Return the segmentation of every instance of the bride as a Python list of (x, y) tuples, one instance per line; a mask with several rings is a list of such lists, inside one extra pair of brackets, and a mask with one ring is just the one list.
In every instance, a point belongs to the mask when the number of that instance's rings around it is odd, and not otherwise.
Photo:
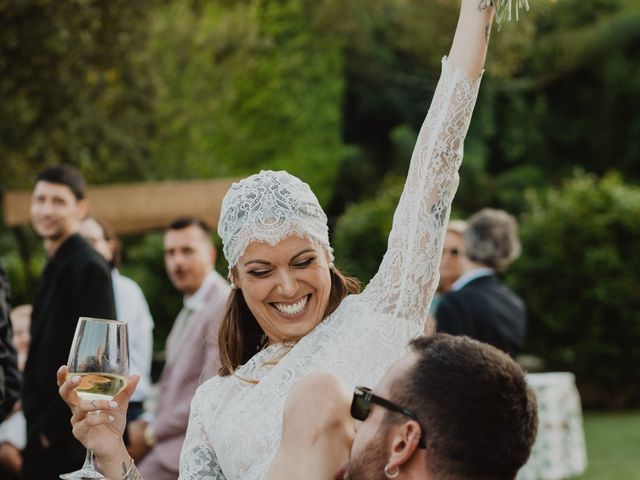
[[(263, 479), (281, 439), (283, 406), (291, 386), (303, 375), (318, 369), (332, 372), (352, 386), (375, 384), (390, 365), (403, 354), (409, 340), (421, 334), (438, 278), (438, 266), (450, 207), (458, 182), (458, 169), (462, 160), (463, 144), (477, 96), (494, 12), (488, 1), (462, 0), (459, 20), (450, 54), (442, 63), (442, 74), (414, 150), (404, 190), (396, 211), (386, 253), (375, 277), (360, 294), (356, 282), (343, 276), (334, 265), (328, 237), (327, 218), (307, 184), (284, 172), (264, 171), (235, 183), (224, 198), (218, 229), (229, 265), (233, 291), (220, 334), (221, 374), (203, 383), (193, 398), (187, 435), (182, 449), (179, 477), (183, 479)], [(109, 479), (141, 478), (122, 443), (126, 406), (137, 382), (135, 377), (114, 400), (118, 403), (81, 401), (73, 391), (74, 379), (65, 380), (67, 371), (63, 366), (58, 373), (61, 395), (71, 407), (73, 431), (77, 439), (94, 452), (98, 466)]]

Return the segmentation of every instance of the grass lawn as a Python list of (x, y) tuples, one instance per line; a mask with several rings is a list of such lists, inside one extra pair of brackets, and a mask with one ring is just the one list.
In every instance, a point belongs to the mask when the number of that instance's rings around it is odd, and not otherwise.
[(612, 413), (585, 413), (584, 423), (588, 455), (588, 467), (586, 473), (578, 480), (640, 480), (640, 411)]

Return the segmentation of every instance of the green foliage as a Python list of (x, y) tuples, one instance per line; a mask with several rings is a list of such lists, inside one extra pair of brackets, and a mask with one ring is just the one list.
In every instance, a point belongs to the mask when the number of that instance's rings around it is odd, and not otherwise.
[(309, 182), (321, 201), (325, 202), (330, 198), (339, 165), (346, 153), (340, 137), (340, 104), (343, 90), (341, 38), (314, 28), (314, 10), (301, 1), (256, 1), (238, 2), (231, 6), (225, 2), (212, 2), (195, 11), (190, 2), (180, 1), (169, 4), (155, 14), (155, 32), (150, 50), (162, 61), (156, 73), (159, 93), (158, 124), (162, 126), (152, 146), (153, 155), (159, 166), (158, 172), (173, 178), (187, 174), (214, 175), (242, 175), (255, 172), (261, 168), (285, 169)]
[(150, 85), (146, 71), (147, 61), (134, 46), (144, 43), (146, 13), (155, 2), (151, 0), (135, 2), (116, 0), (105, 2), (94, 0), (57, 1), (53, 0), (28, 0), (0, 3), (0, 117), (2, 121), (0, 132), (0, 155), (3, 167), (0, 173), (0, 186), (26, 187), (31, 184), (34, 174), (46, 164), (66, 162), (80, 167), (90, 181), (101, 182), (141, 178), (148, 167), (147, 143), (150, 127)]
[[(528, 209), (521, 222), (523, 255), (510, 271), (510, 280), (525, 299), (530, 315), (529, 349), (546, 359), (550, 368), (572, 370), (581, 382), (594, 383), (623, 395), (619, 399), (609, 390), (610, 401), (623, 403), (638, 394), (640, 354), (640, 283), (638, 273), (640, 269), (640, 189), (624, 185), (618, 175), (611, 174), (599, 180), (592, 175), (576, 174), (559, 188), (552, 188), (544, 194), (530, 194)], [(623, 393), (625, 388), (634, 385), (635, 391)]]
[(387, 248), (387, 241), (392, 223), (393, 215), (401, 194), (404, 183), (403, 179), (392, 178), (387, 180), (386, 184), (375, 197), (357, 204), (350, 205), (339, 219), (334, 229), (333, 244), (336, 255), (336, 263), (345, 273), (356, 276), (365, 286), (377, 271), (383, 256)]
[[(0, 263), (6, 270), (10, 279), (11, 287), (11, 296), (10, 301), (13, 306), (33, 303), (37, 285), (37, 280), (44, 267), (46, 257), (40, 240), (31, 229), (23, 228), (16, 231), (0, 230)], [(18, 238), (23, 242), (23, 249), (29, 253), (28, 259), (22, 258), (19, 251)]]

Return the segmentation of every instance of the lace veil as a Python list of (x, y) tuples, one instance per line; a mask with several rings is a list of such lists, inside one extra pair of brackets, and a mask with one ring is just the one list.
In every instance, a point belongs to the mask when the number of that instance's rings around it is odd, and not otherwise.
[(249, 244), (255, 241), (264, 242), (274, 246), (285, 238), (294, 235), (314, 241), (325, 248), (333, 261), (332, 249), (329, 243), (327, 218), (318, 201), (307, 183), (284, 171), (263, 170), (259, 173), (252, 175), (233, 184), (223, 199), (218, 227), (218, 232), (223, 242), (223, 251), (231, 269), (235, 266)]

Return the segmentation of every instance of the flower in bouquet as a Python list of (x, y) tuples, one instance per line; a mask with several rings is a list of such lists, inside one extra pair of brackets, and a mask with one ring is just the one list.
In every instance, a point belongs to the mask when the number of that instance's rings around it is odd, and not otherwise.
[(493, 5), (495, 9), (496, 24), (497, 22), (499, 31), (504, 22), (512, 20), (513, 3), (515, 3), (515, 17), (516, 21), (519, 20), (519, 10), (522, 8), (528, 11), (529, 9), (528, 0), (481, 0), (479, 7), (483, 9)]

